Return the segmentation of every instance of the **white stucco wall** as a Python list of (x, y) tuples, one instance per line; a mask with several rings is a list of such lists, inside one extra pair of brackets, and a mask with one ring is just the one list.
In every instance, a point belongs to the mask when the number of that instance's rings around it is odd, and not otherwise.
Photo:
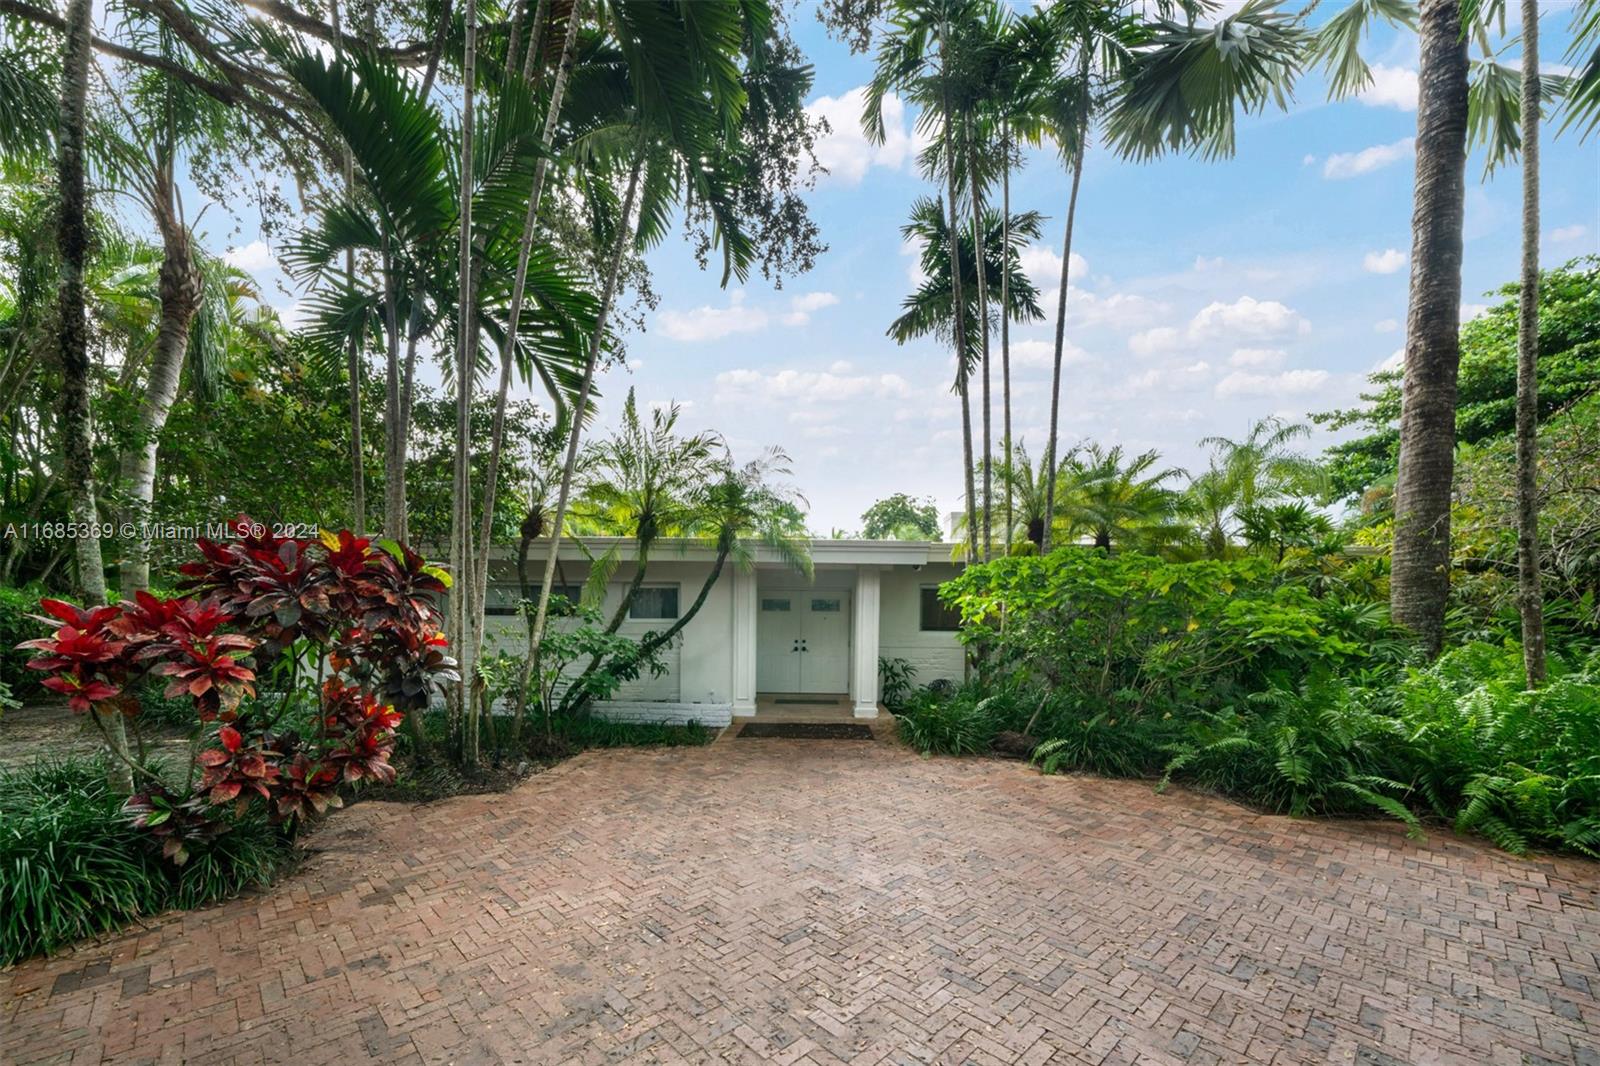
[(904, 658), (916, 668), (916, 684), (925, 684), (940, 677), (960, 682), (964, 674), (964, 655), (957, 633), (941, 631), (923, 632), (920, 623), (920, 589), (925, 586), (935, 586), (956, 576), (957, 568), (949, 563), (929, 563), (921, 568), (895, 567), (882, 570), (879, 656), (886, 658)]
[[(731, 702), (731, 569), (725, 569), (694, 619), (689, 622), (663, 656), (671, 670), (657, 678), (646, 674), (619, 689), (614, 698), (618, 701), (669, 701), (689, 703), (725, 704)], [(652, 561), (647, 571), (646, 586), (678, 585), (679, 611), (688, 611), (710, 571), (709, 563), (669, 560)], [(506, 650), (521, 656), (526, 650), (526, 622), (521, 616), (491, 616), (487, 621), (485, 639), (488, 651)], [(671, 626), (672, 620), (625, 620), (618, 632), (635, 637)], [(617, 609), (626, 586), (622, 580), (611, 581), (601, 611), (607, 616)], [(588, 565), (565, 565), (567, 581), (580, 586), (588, 577)], [(625, 561), (618, 567), (618, 575), (632, 576), (632, 563)], [(514, 583), (507, 583), (507, 594), (515, 600)]]

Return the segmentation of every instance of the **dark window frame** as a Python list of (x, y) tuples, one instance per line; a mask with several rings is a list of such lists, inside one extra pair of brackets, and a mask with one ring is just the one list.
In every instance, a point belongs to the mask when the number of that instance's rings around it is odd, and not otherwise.
[[(946, 606), (938, 597), (939, 585), (922, 585), (919, 591), (919, 632), (959, 632), (961, 627), (961, 618), (959, 610)], [(930, 610), (933, 616), (930, 620)]]
[[(682, 610), (681, 595), (681, 586), (675, 582), (670, 584), (647, 584), (641, 586), (630, 600), (627, 617), (631, 621), (658, 622), (665, 621), (676, 621), (681, 615)], [(639, 605), (639, 594), (648, 593), (670, 593), (672, 598), (670, 614), (661, 614), (643, 615), (635, 613)]]

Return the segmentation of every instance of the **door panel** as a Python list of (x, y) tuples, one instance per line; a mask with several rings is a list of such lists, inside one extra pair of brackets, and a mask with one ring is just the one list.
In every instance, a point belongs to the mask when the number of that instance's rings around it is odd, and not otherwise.
[(813, 592), (802, 595), (805, 610), (801, 616), (801, 653), (800, 693), (844, 693), (848, 691), (850, 613), (848, 596), (838, 591)]
[(801, 655), (798, 650), (803, 606), (802, 593), (774, 592), (759, 595), (757, 626), (757, 690), (763, 692), (800, 692)]

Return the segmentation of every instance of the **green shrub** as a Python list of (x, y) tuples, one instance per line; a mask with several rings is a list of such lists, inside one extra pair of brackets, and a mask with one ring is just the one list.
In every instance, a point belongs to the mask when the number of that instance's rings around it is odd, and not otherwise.
[(1264, 808), (1298, 817), (1383, 812), (1405, 823), (1415, 832), (1421, 823), (1403, 801), (1408, 785), (1385, 775), (1394, 766), (1394, 752), (1404, 743), (1404, 732), (1398, 720), (1369, 708), (1364, 701), (1365, 692), (1321, 671), (1294, 688), (1277, 687), (1247, 696), (1241, 706), (1194, 721), (1189, 739), (1177, 747), (1165, 770), (1161, 788), (1177, 777)]
[(1600, 857), (1600, 656), (1593, 657), (1583, 669), (1571, 670), (1558, 659), (1551, 660), (1552, 678), (1540, 691), (1524, 691), (1520, 648), (1510, 642), (1499, 646), (1477, 643), (1454, 649), (1429, 668), (1412, 672), (1399, 688), (1400, 712), (1416, 769), (1417, 790), (1436, 814), (1451, 821), (1459, 832), (1482, 832), (1508, 851), (1521, 854), (1535, 846), (1565, 848)]
[(892, 712), (903, 705), (914, 689), (916, 672), (914, 665), (908, 660), (902, 657), (879, 657), (880, 697), (885, 707)]
[(714, 733), (695, 721), (684, 725), (664, 723), (629, 722), (612, 721), (592, 715), (554, 720), (554, 731), (576, 750), (633, 746), (702, 746), (714, 739)]
[(133, 828), (122, 812), (122, 798), (108, 788), (101, 758), (48, 759), (0, 772), (0, 965), (54, 950), (82, 937), (112, 930), (139, 916), (158, 913), (171, 907), (195, 907), (229, 896), (271, 879), (291, 853), (285, 840), (261, 817), (243, 819), (205, 848), (197, 848), (182, 868), (164, 860), (149, 835)]
[(19, 700), (37, 697), (46, 691), (39, 685), (42, 673), (26, 668), (33, 653), (27, 650), (18, 650), (17, 645), (40, 635), (41, 626), (29, 616), (39, 613), (38, 602), (41, 592), (37, 587), (0, 587), (0, 684), (9, 688), (11, 696)]
[(896, 716), (898, 737), (924, 755), (938, 754), (961, 755), (988, 751), (994, 736), (1000, 727), (1002, 697), (997, 695), (981, 695), (978, 686), (968, 684), (948, 694), (935, 687), (920, 688), (910, 696)]
[(1141, 717), (1119, 719), (1106, 711), (1087, 716), (1064, 714), (1051, 718), (1045, 728), (1049, 738), (1034, 750), (1032, 758), (1046, 774), (1071, 771), (1089, 772), (1115, 777), (1150, 777), (1159, 771), (1179, 733), (1177, 722), (1171, 716)]

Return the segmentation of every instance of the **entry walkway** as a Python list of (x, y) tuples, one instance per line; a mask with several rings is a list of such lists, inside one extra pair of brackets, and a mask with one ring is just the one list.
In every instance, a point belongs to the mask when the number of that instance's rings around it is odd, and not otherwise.
[(54, 960), (28, 963), (0, 977), (0, 1062), (223, 1064), (729, 1062), (771, 1063), (1594, 1063), (1600, 1060), (1598, 865), (1569, 860), (1522, 861), (1440, 833), (1419, 845), (1384, 823), (1315, 823), (1257, 816), (1220, 800), (1091, 778), (1046, 778), (1019, 764), (919, 758), (890, 743), (736, 741), (700, 749), (590, 752), (508, 793), (413, 807), (365, 802), (331, 817), (306, 868), (263, 896), (162, 920)]

